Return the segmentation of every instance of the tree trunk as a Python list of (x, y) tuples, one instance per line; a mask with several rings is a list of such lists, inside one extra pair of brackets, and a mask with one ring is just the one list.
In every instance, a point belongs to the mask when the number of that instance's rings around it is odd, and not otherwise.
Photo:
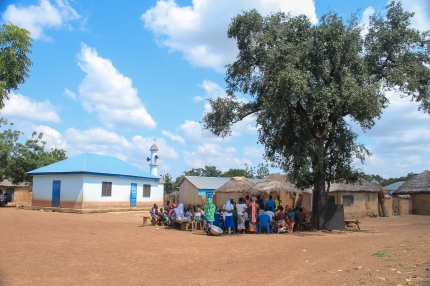
[(323, 173), (317, 173), (314, 179), (314, 183), (312, 207), (312, 227), (315, 229), (319, 230), (319, 218), (320, 216), (319, 211), (319, 207), (320, 207), (327, 204), (327, 197), (325, 187), (325, 177)]
[(383, 217), (389, 217), (389, 213), (386, 207), (385, 202), (385, 195), (382, 189), (381, 189), (378, 194), (378, 203), (380, 207), (382, 213), (380, 215)]

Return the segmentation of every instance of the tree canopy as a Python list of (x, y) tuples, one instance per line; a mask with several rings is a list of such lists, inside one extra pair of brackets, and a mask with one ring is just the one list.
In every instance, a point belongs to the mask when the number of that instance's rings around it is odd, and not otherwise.
[(164, 185), (164, 192), (169, 194), (175, 191), (174, 184), (173, 180), (170, 174), (168, 173), (164, 175), (161, 175), (165, 182)]
[(32, 62), (27, 56), (27, 54), (31, 53), (31, 39), (29, 31), (15, 26), (9, 22), (8, 24), (3, 24), (0, 28), (0, 108), (3, 108), (5, 99), (8, 99), (8, 95), (12, 89), (16, 90), (20, 84), (24, 83), (26, 78), (28, 78), (30, 70), (29, 68), (32, 64)]
[[(227, 66), (227, 96), (208, 100), (212, 108), (203, 118), (204, 128), (219, 136), (229, 136), (232, 125), (248, 116), (255, 116), (258, 129), (258, 140), (265, 148), (265, 159), (272, 162), (289, 174), (289, 178), (300, 188), (314, 187), (313, 208), (314, 226), (318, 226), (318, 208), (326, 203), (330, 182), (356, 182), (361, 171), (352, 165), (355, 159), (363, 161), (370, 152), (357, 139), (358, 135), (352, 131), (348, 119), (358, 124), (365, 130), (371, 128), (389, 103), (384, 91), (394, 89), (420, 103), (420, 109), (430, 113), (430, 76), (429, 63), (430, 41), (429, 32), (421, 32), (410, 27), (410, 18), (414, 15), (403, 10), (400, 3), (390, 2), (385, 19), (379, 13), (371, 16), (367, 34), (363, 36), (363, 28), (357, 16), (353, 15), (346, 23), (337, 13), (330, 12), (322, 16), (319, 23), (314, 26), (306, 15), (293, 16), (282, 13), (275, 13), (264, 17), (255, 10), (246, 11), (234, 18), (228, 29), (228, 37), (236, 39), (239, 53), (235, 62)], [(247, 102), (237, 99), (236, 93), (248, 94), (252, 99)]]
[[(43, 141), (43, 133), (33, 132), (32, 137), (23, 143), (19, 141), (20, 137), (23, 133), (20, 131), (12, 129), (13, 124), (10, 124), (10, 127), (0, 132), (0, 180), (8, 179), (12, 181), (12, 183), (17, 184), (22, 182), (31, 181), (31, 177), (27, 176), (26, 172), (54, 163), (66, 159), (66, 152), (61, 149), (53, 149), (49, 152), (45, 151), (46, 141)], [(7, 121), (3, 119), (0, 119), (0, 125), (7, 125)]]
[(206, 164), (204, 168), (192, 168), (191, 170), (187, 171), (184, 172), (184, 175), (187, 176), (192, 176), (211, 177), (219, 177), (222, 173), (222, 171), (218, 169), (214, 166), (208, 166)]

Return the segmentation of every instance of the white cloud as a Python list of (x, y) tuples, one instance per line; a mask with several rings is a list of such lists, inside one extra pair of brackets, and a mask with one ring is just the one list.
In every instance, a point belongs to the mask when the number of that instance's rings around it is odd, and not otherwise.
[(19, 94), (14, 94), (12, 91), (9, 95), (9, 100), (5, 102), (5, 107), (1, 111), (1, 115), (9, 119), (14, 119), (34, 121), (56, 123), (60, 123), (61, 119), (57, 113), (58, 108), (52, 105), (49, 100), (42, 102), (38, 102), (29, 98), (29, 97)]
[[(428, 0), (408, 0), (406, 1), (402, 1), (403, 8), (407, 11), (416, 13), (415, 14), (414, 16), (411, 20), (411, 24), (414, 28), (422, 30), (429, 30), (430, 28), (430, 1)], [(392, 1), (388, 1), (389, 4)]]
[(247, 146), (246, 145), (243, 149), (243, 155), (246, 157), (250, 157), (257, 158), (261, 159), (263, 156), (264, 151), (263, 147)]
[(137, 95), (137, 91), (132, 85), (132, 80), (122, 74), (115, 68), (110, 60), (98, 56), (97, 51), (94, 49), (82, 44), (82, 48), (78, 56), (80, 68), (87, 74), (78, 87), (79, 93), (79, 97), (85, 110), (89, 112), (97, 112), (99, 120), (111, 128), (118, 126), (130, 128), (140, 128), (145, 127), (151, 129), (155, 128), (156, 124), (141, 102)]
[(245, 163), (249, 163), (249, 160), (246, 160), (235, 157), (236, 149), (233, 147), (222, 148), (217, 144), (207, 143), (202, 145), (198, 145), (195, 151), (191, 152), (185, 151), (183, 152), (185, 161), (186, 164), (193, 168), (202, 168), (206, 165), (211, 166), (216, 166), (219, 170), (225, 171), (231, 168), (245, 168)]
[(65, 90), (63, 94), (64, 95), (65, 95), (71, 99), (74, 100), (76, 100), (76, 93), (73, 92), (66, 88), (65, 89)]
[(366, 8), (363, 13), (362, 16), (361, 22), (364, 27), (362, 34), (365, 35), (368, 33), (368, 29), (369, 27), (370, 21), (369, 17), (375, 13), (375, 9), (372, 7), (370, 6)]
[(238, 0), (234, 1), (226, 0), (194, 0), (191, 6), (180, 7), (174, 0), (159, 0), (155, 6), (145, 12), (141, 17), (144, 22), (145, 28), (152, 31), (155, 34), (157, 42), (162, 46), (168, 47), (173, 51), (178, 51), (183, 53), (185, 59), (190, 62), (193, 66), (208, 67), (220, 72), (224, 71), (224, 66), (229, 63), (233, 62), (237, 53), (235, 41), (227, 38), (227, 30), (232, 18), (243, 11), (254, 8), (264, 15), (273, 12), (283, 11), (284, 12), (291, 12), (293, 15), (304, 14), (308, 15), (315, 24), (317, 19), (313, 0), (292, 1), (278, 0)]
[[(180, 128), (184, 133), (186, 141), (191, 143), (208, 142), (219, 142), (224, 140), (220, 137), (217, 137), (212, 134), (207, 130), (203, 130), (203, 126), (199, 122), (188, 120), (186, 120), (180, 127)], [(225, 140), (227, 141), (227, 137)]]
[(410, 172), (421, 172), (430, 168), (430, 135), (430, 116), (422, 111), (418, 111), (417, 103), (411, 101), (407, 98), (401, 98), (397, 92), (387, 92), (386, 95), (390, 102), (389, 106), (384, 112), (380, 120), (376, 120), (376, 125), (365, 133), (356, 125), (352, 124), (353, 130), (360, 135), (359, 141), (364, 143), (374, 154), (367, 159), (363, 165), (357, 164), (358, 167), (363, 167), (368, 173), (379, 174), (389, 174), (390, 177), (403, 176)]
[[(71, 154), (78, 154), (84, 152), (88, 152), (113, 156), (117, 157), (133, 165), (138, 166), (143, 169), (146, 169), (148, 163), (146, 159), (150, 154), (150, 148), (154, 142), (152, 137), (144, 137), (137, 135), (133, 137), (130, 141), (114, 132), (109, 131), (99, 127), (86, 130), (78, 130), (74, 128), (70, 128), (65, 131), (64, 137), (67, 142), (68, 146), (67, 152)], [(173, 148), (169, 147), (164, 138), (156, 138), (156, 144), (159, 148), (158, 155), (160, 158), (158, 161), (161, 167), (165, 165), (163, 159), (178, 159), (178, 154)]]
[(162, 134), (174, 141), (176, 141), (183, 145), (185, 144), (185, 139), (178, 135), (176, 135), (172, 133), (169, 131), (162, 130)]
[[(52, 5), (49, 0), (40, 0), (39, 5), (31, 5), (26, 7), (16, 6), (12, 4), (7, 7), (5, 12), (2, 15), (3, 19), (12, 22), (13, 24), (29, 30), (33, 39), (38, 40), (36, 39), (50, 40), (50, 37), (44, 35), (44, 29), (49, 28), (53, 28), (57, 29), (70, 21), (80, 19), (81, 17), (70, 5), (66, 0), (56, 0), (56, 4)], [(70, 30), (71, 26), (67, 25)]]
[(43, 134), (43, 141), (46, 141), (45, 149), (48, 151), (55, 148), (60, 149), (67, 150), (70, 148), (66, 141), (63, 137), (60, 132), (48, 126), (40, 125), (36, 126), (32, 129), (38, 132), (42, 132)]
[(204, 100), (204, 98), (200, 96), (195, 96), (193, 99), (193, 100), (198, 102)]

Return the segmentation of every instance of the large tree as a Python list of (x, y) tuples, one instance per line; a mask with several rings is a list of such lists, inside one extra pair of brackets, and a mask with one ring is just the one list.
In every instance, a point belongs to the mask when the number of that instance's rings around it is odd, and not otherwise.
[[(204, 127), (217, 136), (229, 136), (232, 124), (252, 115), (257, 119), (259, 142), (265, 146), (265, 159), (274, 163), (288, 173), (290, 178), (300, 188), (313, 187), (313, 226), (319, 228), (319, 208), (327, 203), (328, 191), (332, 182), (356, 182), (361, 171), (351, 165), (356, 158), (363, 161), (370, 152), (361, 144), (357, 142), (358, 135), (352, 131), (348, 120), (355, 122), (365, 130), (371, 128), (389, 102), (384, 93), (388, 89), (394, 89), (420, 103), (420, 109), (430, 113), (430, 78), (429, 63), (430, 41), (429, 32), (421, 32), (410, 27), (410, 18), (414, 15), (404, 11), (399, 3), (390, 2), (385, 19), (379, 13), (371, 16), (367, 34), (363, 36), (363, 28), (355, 14), (346, 22), (337, 14), (333, 12), (323, 15), (317, 25), (313, 25), (307, 16), (302, 15), (294, 17), (288, 14), (276, 13), (264, 17), (254, 10), (244, 12), (233, 19), (228, 30), (228, 37), (236, 39), (239, 53), (235, 62), (227, 66), (227, 96), (209, 100), (212, 110), (204, 115)], [(252, 99), (248, 103), (237, 99), (236, 93), (248, 94)]]
[(0, 109), (4, 107), (4, 101), (8, 99), (8, 95), (11, 90), (16, 90), (20, 84), (24, 83), (26, 78), (28, 78), (30, 72), (29, 68), (32, 64), (32, 62), (27, 56), (27, 54), (31, 53), (31, 39), (29, 31), (18, 27), (10, 23), (4, 24), (0, 27)]
[[(32, 177), (27, 177), (27, 172), (56, 162), (66, 159), (66, 152), (61, 149), (51, 149), (51, 151), (45, 151), (46, 141), (43, 141), (43, 133), (33, 132), (32, 137), (26, 140), (25, 143), (20, 142), (20, 137), (23, 133), (20, 131), (11, 129), (14, 125), (10, 123), (10, 127), (0, 132), (0, 180), (7, 179), (11, 180), (15, 184), (27, 181), (31, 181)], [(7, 125), (7, 121), (3, 119), (0, 119), (0, 125)]]
[(222, 173), (222, 171), (218, 169), (214, 166), (208, 166), (206, 164), (204, 168), (192, 168), (191, 170), (187, 171), (184, 172), (184, 175), (187, 176), (192, 176), (211, 177), (219, 177)]

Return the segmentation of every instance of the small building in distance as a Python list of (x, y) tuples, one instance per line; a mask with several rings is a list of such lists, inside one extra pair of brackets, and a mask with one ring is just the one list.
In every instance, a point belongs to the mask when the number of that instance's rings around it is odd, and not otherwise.
[(412, 214), (421, 215), (430, 215), (430, 171), (427, 170), (415, 176), (407, 181), (394, 192), (393, 193), (394, 196), (400, 197), (405, 195), (409, 195), (411, 199)]
[(13, 184), (11, 181), (7, 180), (3, 180), (0, 184), (0, 190), (5, 194), (10, 194), (11, 200), (10, 204), (11, 203), (16, 205), (31, 206), (32, 204), (32, 186), (30, 186), (29, 182), (25, 182), (17, 184)]
[[(123, 161), (114, 157), (88, 153), (84, 153), (53, 164), (28, 172), (28, 175), (33, 176), (33, 196), (32, 205), (44, 207), (59, 207), (79, 209), (107, 209), (112, 208), (149, 207), (156, 203), (162, 205), (163, 201), (164, 186), (158, 177)], [(156, 173), (154, 160), (155, 154), (151, 154), (151, 172)]]

